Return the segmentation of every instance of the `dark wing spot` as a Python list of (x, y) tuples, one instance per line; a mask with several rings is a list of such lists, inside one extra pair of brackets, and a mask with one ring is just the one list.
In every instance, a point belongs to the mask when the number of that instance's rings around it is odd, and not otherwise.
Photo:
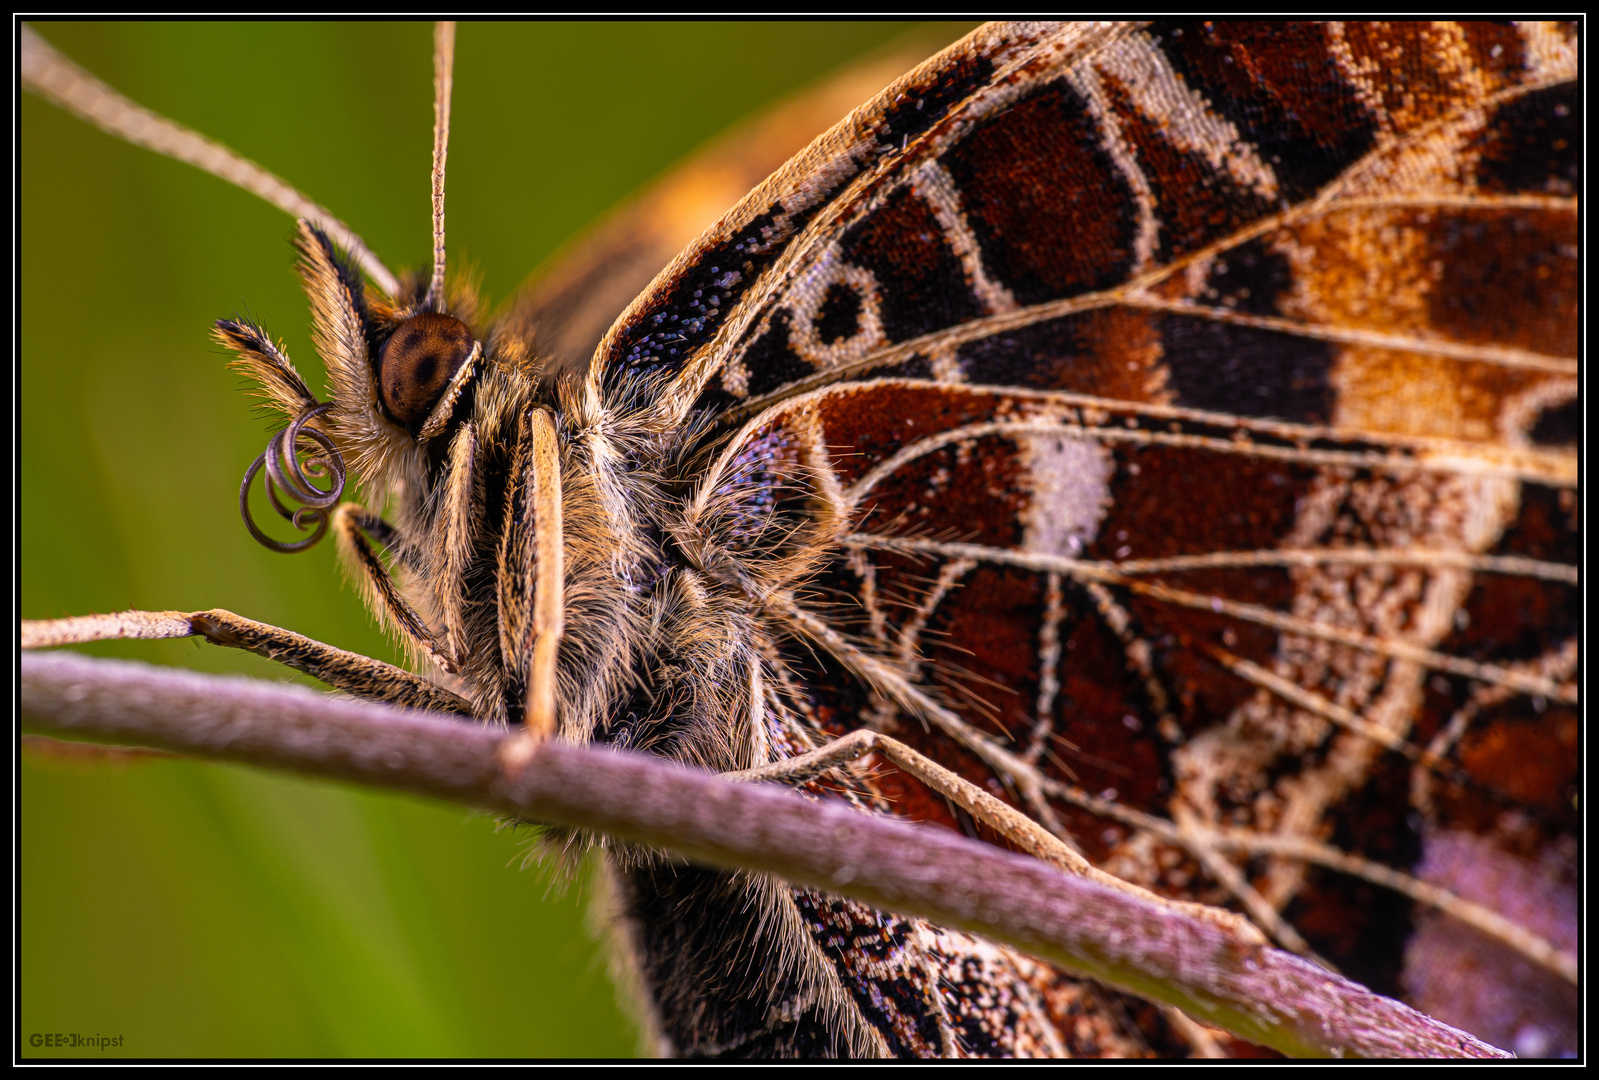
[(817, 313), (815, 326), (818, 336), (823, 343), (830, 346), (840, 341), (854, 337), (859, 331), (859, 319), (862, 308), (861, 298), (853, 288), (839, 283), (834, 283), (828, 287)]

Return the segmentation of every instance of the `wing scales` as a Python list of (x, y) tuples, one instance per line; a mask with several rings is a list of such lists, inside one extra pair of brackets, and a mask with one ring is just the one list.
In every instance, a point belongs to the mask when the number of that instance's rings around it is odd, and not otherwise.
[[(1431, 460), (1429, 440), (1338, 438), (1331, 430), (1239, 421), (1200, 414), (1122, 407), (1059, 396), (879, 379), (810, 394), (756, 422), (742, 445), (825, 445), (827, 461), (784, 473), (789, 497), (771, 491), (774, 475), (712, 471), (713, 505), (753, 526), (745, 485), (761, 491), (762, 506), (810, 507), (780, 530), (798, 607), (828, 630), (772, 617), (791, 700), (787, 714), (823, 738), (863, 725), (887, 732), (991, 791), (995, 777), (1038, 816), (1054, 818), (1094, 862), (1169, 894), (1222, 903), (1236, 895), (1291, 943), (1303, 940), (1282, 915), (1311, 898), (1351, 926), (1409, 925), (1417, 854), (1391, 848), (1392, 828), (1362, 825), (1338, 841), (1353, 860), (1399, 870), (1409, 892), (1362, 915), (1328, 875), (1280, 854), (1291, 837), (1311, 847), (1355, 805), (1411, 772), (1458, 804), (1433, 825), (1439, 835), (1516, 798), (1511, 775), (1523, 770), (1550, 782), (1535, 801), (1545, 844), (1575, 825), (1548, 793), (1572, 789), (1574, 773), (1556, 779), (1537, 763), (1557, 748), (1574, 715), (1575, 555), (1516, 539), (1549, 523), (1550, 493), (1573, 490)], [(1574, 614), (1546, 621), (1537, 650), (1504, 637), (1490, 646), (1478, 612), (1531, 594)], [(1217, 849), (1175, 835), (1240, 827), (1280, 846), (1241, 864), (1263, 879), (1249, 885)], [(970, 828), (937, 800), (882, 772), (875, 788), (894, 812)], [(1055, 793), (1088, 794), (1178, 831), (1136, 827), (1079, 799), (1025, 797), (1036, 776)], [(1501, 746), (1516, 723), (1529, 750), (1515, 765), (1466, 752), (1482, 740)], [(1537, 699), (1548, 721), (1527, 726), (1508, 702)], [(1501, 719), (1457, 719), (1478, 698), (1493, 698)], [(882, 667), (932, 705), (895, 699)], [(1453, 713), (1457, 733), (1444, 742), (1435, 734)], [(1462, 649), (1460, 633), (1476, 624), (1475, 648)], [(836, 523), (807, 533), (804, 520)]]
[[(1573, 945), (1577, 697), (1577, 39), (1564, 27), (1226, 24), (981, 31), (894, 85), (769, 180), (658, 278), (602, 342), (592, 377), (617, 405), (720, 418), (713, 464), (692, 495), (693, 522), (740, 553), (773, 677), (767, 745), (794, 748), (865, 725), (888, 733), (1063, 831), (1096, 863), (1169, 896), (1240, 905), (1287, 946), (1316, 951), (1372, 986), (1426, 1003), (1506, 1046), (1531, 1022), (1560, 1046), (1574, 1020), (1570, 994), (1493, 956), (1462, 924), (1411, 902), (1504, 909), (1518, 882), (1532, 898), (1510, 922), (1542, 943), (1517, 955), (1568, 956)], [(886, 766), (865, 787), (897, 814), (983, 831)], [(1488, 999), (1501, 988), (1556, 1009), (1485, 1010), (1448, 999)]]

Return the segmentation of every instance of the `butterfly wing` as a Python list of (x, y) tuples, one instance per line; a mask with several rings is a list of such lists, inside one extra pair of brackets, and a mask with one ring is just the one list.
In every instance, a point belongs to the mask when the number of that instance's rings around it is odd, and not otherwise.
[(509, 323), (524, 337), (537, 340), (540, 354), (567, 368), (586, 366), (605, 332), (635, 297), (647, 289), (658, 273), (751, 191), (855, 106), (947, 44), (952, 36), (926, 27), (907, 34), (804, 91), (785, 100), (700, 149), (650, 187), (565, 245), (532, 275), (509, 304)]
[[(656, 410), (664, 424), (713, 418), (724, 441), (696, 499), (774, 597), (764, 614), (774, 694), (772, 745), (867, 726), (891, 732), (1062, 831), (1098, 864), (1169, 895), (1240, 906), (1278, 939), (1501, 1044), (1543, 1054), (1574, 1046), (1575, 1004), (1577, 124), (1575, 31), (1557, 26), (1094, 25), (985, 27), (897, 82), (783, 167), (669, 266), (617, 321), (597, 351), (589, 385), (609, 405)], [(871, 788), (901, 814), (971, 828), (913, 782), (882, 769)]]

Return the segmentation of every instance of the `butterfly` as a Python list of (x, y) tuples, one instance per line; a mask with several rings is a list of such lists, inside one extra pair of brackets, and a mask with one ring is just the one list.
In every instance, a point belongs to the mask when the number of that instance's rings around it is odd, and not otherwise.
[[(1276, 909), (1301, 903), (1300, 923), (1360, 914), (1350, 899), (1261, 848), (1263, 881), (1241, 881), (1211, 846), (1178, 843), (1135, 809), (1169, 801), (1178, 829), (1270, 823), (1303, 845), (1319, 835), (1293, 823), (1383, 779), (1372, 763), (1382, 745), (1418, 767), (1412, 787), (1440, 776), (1468, 791), (1495, 784), (1468, 774), (1473, 725), (1549, 728), (1551, 721), (1493, 713), (1524, 697), (1537, 717), (1575, 701), (1559, 646), (1523, 669), (1426, 647), (1471, 626), (1462, 571), (1559, 581), (1550, 559), (1482, 552), (1541, 506), (1533, 489), (1571, 490), (1557, 445), (1576, 391), (1559, 354), (1377, 330), (1344, 279), (1308, 269), (1343, 257), (1454, 304), (1431, 313), (1470, 330), (1488, 284), (1408, 262), (1379, 242), (1424, 234), (1439, 206), (1488, 216), (1443, 238), (1505, 247), (1504, 224), (1575, 212), (1567, 174), (1528, 196), (1508, 141), (1568, 114), (1534, 92), (1559, 91), (1559, 40), (1471, 34), (1439, 40), (1359, 27), (1334, 36), (1196, 26), (1073, 33), (994, 29), (881, 103), (871, 120), (777, 180), (782, 199), (725, 227), (672, 290), (641, 299), (613, 332), (594, 376), (618, 402), (676, 402), (676, 415), (750, 422), (713, 463), (692, 519), (742, 559), (771, 618), (756, 633), (778, 740), (866, 723), (905, 736), (976, 778), (1007, 747), (1003, 778), (1120, 872), (1174, 890), (1208, 873), (1269, 925)], [(1491, 98), (1500, 126), (1451, 113), (1455, 84), (1412, 74), (1391, 100), (1374, 56), (1424, 56), (1451, 43), (1479, 78), (1466, 100), (1484, 101), (1481, 77), (1532, 71), (1549, 82)], [(1390, 354), (1444, 355), (1447, 387), (1474, 371), (1477, 400), (1516, 402), (1515, 428), (1394, 407), (1394, 393), (1420, 378)], [(1411, 718), (1427, 672), (1427, 691), (1452, 702), (1456, 731), (1441, 750), (1414, 748), (1361, 713)], [(1458, 834), (1458, 806), (1418, 802), (1433, 860), (1515, 866)], [(1467, 134), (1501, 142), (1469, 146), (1479, 188), (1407, 191), (1400, 182), (1465, 152)], [(604, 721), (611, 741), (661, 739), (664, 721), (646, 713)], [(1542, 308), (1559, 316), (1566, 251), (1550, 240)], [(1494, 826), (1540, 842), (1559, 830), (1557, 809)], [(941, 813), (891, 776), (875, 792), (920, 817)], [(1323, 63), (1322, 114), (1297, 98), (1307, 57)], [(1520, 483), (1484, 534), (1481, 497)], [(698, 1036), (663, 1006), (662, 1025), (680, 1048)], [(1037, 170), (1041, 145), (1051, 168), (1072, 170), (1064, 191)], [(814, 919), (857, 919), (795, 894)], [(704, 338), (725, 320), (739, 332), (708, 353)], [(1513, 120), (1509, 102), (1524, 95), (1547, 111)], [(1174, 505), (1198, 489), (1209, 501), (1185, 515)], [(1479, 584), (1485, 611), (1513, 601)], [(636, 894), (632, 917), (649, 925), (648, 902)], [(1260, 775), (1281, 760), (1288, 773), (1269, 785)], [(1119, 196), (1120, 218), (1105, 216), (1106, 192)], [(1461, 554), (1462, 520), (1479, 545)], [(1547, 513), (1575, 514), (1555, 492)], [(760, 284), (761, 305), (738, 299)]]
[[(154, 1054), (397, 1054), (525, 1057), (626, 1056), (640, 1045), (584, 911), (593, 889), (581, 876), (569, 887), (522, 858), (524, 845), (479, 816), (254, 772), (178, 763), (82, 776), (24, 759), (23, 1024), (136, 1032)], [(225, 183), (96, 131), (28, 93), (20, 97), (23, 291), (21, 604), (24, 617), (213, 602), (391, 662), (401, 655), (342, 584), (331, 544), (290, 559), (260, 548), (240, 527), (232, 494), (265, 429), (208, 334), (216, 318), (246, 310), (272, 326), (313, 385), (323, 383), (288, 242), (293, 220)], [(458, 248), (493, 297), (506, 298), (538, 264), (631, 193), (756, 109), (905, 33), (905, 28), (515, 24), (461, 32), (450, 206)], [(48, 41), (137, 100), (248, 153), (332, 205), (395, 261), (423, 260), (431, 78), (427, 24), (36, 24)], [(295, 674), (247, 654), (172, 641), (88, 646), (101, 654), (281, 681)], [(51, 329), (74, 325), (84, 283), (94, 281), (98, 328), (70, 342)], [(228, 57), (248, 53), (284, 77), (241, 84)], [(186, 441), (175, 450), (153, 417), (183, 414)], [(899, 64), (903, 71), (970, 27), (947, 32)], [(514, 934), (481, 918), (485, 910), (518, 912)], [(107, 911), (101, 897), (142, 898)], [(101, 843), (131, 854), (106, 859)]]

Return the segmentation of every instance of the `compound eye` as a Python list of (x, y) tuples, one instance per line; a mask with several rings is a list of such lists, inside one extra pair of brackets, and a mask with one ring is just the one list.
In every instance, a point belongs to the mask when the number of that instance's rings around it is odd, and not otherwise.
[(414, 431), (426, 420), (449, 386), (453, 377), (472, 354), (474, 342), (471, 332), (465, 324), (447, 315), (425, 312), (404, 321), (393, 333), (382, 351), (379, 370), (380, 391), (384, 407), (397, 422)]

